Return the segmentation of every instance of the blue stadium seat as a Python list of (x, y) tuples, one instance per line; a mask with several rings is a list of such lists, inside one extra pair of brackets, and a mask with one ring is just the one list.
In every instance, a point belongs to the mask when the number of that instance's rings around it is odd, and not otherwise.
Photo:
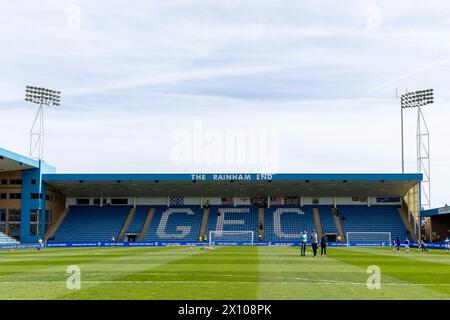
[[(209, 231), (219, 231), (217, 227), (221, 224), (219, 219), (223, 219), (224, 222), (222, 231), (253, 231), (254, 241), (257, 241), (259, 224), (258, 211), (258, 207), (249, 205), (245, 206), (221, 205), (210, 206), (210, 210), (207, 228), (207, 235), (209, 236)], [(249, 241), (250, 237), (244, 234), (244, 235), (233, 237), (232, 235), (228, 238), (223, 238), (222, 241)], [(233, 219), (235, 223), (227, 223), (232, 221)]]
[(144, 237), (144, 241), (196, 241), (199, 235), (203, 214), (203, 210), (198, 206), (179, 206), (175, 207), (159, 206), (153, 206), (155, 209), (155, 213), (147, 233)]
[[(132, 206), (72, 206), (69, 212), (55, 234), (55, 239), (51, 242), (78, 242), (109, 241), (112, 236), (117, 237)], [(144, 241), (197, 241), (199, 234), (204, 210), (197, 206), (184, 206), (170, 207), (162, 206), (138, 206), (134, 216), (128, 228), (126, 233), (140, 233), (150, 209), (155, 208), (154, 216)], [(316, 206), (319, 210), (322, 228), (325, 233), (338, 233), (332, 212), (332, 206), (324, 205), (306, 205), (302, 207), (289, 205), (283, 206), (277, 205), (265, 210), (265, 240), (273, 242), (278, 241), (298, 241), (301, 232), (306, 229), (309, 234), (316, 228), (313, 211)], [(393, 240), (398, 236), (403, 240), (411, 238), (397, 210), (399, 206), (377, 205), (369, 207), (362, 205), (340, 205), (339, 209), (342, 226), (345, 232), (390, 232)], [(259, 214), (257, 206), (210, 206), (210, 207), (210, 212), (206, 232), (209, 237), (209, 231), (217, 231), (218, 223), (224, 218), (223, 231), (254, 231), (254, 241), (257, 241), (259, 225)], [(225, 223), (233, 219), (234, 223)], [(243, 241), (249, 240), (247, 235)]]
[(317, 207), (319, 211), (319, 214), (323, 233), (327, 234), (338, 234), (338, 230), (337, 229), (332, 211), (333, 206), (329, 205), (318, 205)]
[(141, 232), (147, 217), (151, 208), (151, 206), (137, 206), (136, 209), (135, 213), (131, 222), (127, 229), (126, 233), (139, 233)]
[[(273, 206), (265, 211), (265, 241), (300, 241), (300, 235), (303, 230), (307, 230), (308, 234), (312, 232), (312, 230), (316, 228), (314, 219), (313, 208), (312, 206), (304, 206), (304, 207), (289, 205), (281, 206)], [(280, 220), (275, 219), (276, 214), (279, 214)]]
[(406, 238), (412, 240), (411, 235), (407, 234), (407, 230), (399, 214), (398, 210), (399, 206), (385, 205), (374, 205), (369, 207), (362, 205), (343, 205), (338, 206), (341, 223), (345, 233), (350, 232), (390, 232), (392, 240), (395, 240), (398, 235), (402, 241)]
[(109, 241), (113, 235), (116, 240), (132, 206), (112, 205), (103, 207), (95, 206), (71, 206), (69, 211), (60, 226), (56, 231), (54, 235), (55, 239), (50, 242), (81, 242), (104, 241)]

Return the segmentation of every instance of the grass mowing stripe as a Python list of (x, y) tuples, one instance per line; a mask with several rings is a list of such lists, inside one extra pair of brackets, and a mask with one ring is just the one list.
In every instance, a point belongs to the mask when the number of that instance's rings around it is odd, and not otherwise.
[[(258, 281), (257, 272), (256, 248), (252, 247), (244, 248), (234, 247), (218, 247), (211, 251), (204, 251), (198, 248), (192, 249), (199, 253), (154, 269), (149, 272), (137, 273), (120, 280), (129, 281), (134, 281), (137, 286), (133, 297), (138, 298), (167, 299), (255, 299)], [(224, 281), (223, 274), (233, 275), (237, 278), (231, 277)], [(161, 273), (166, 273), (165, 279), (161, 280)], [(152, 286), (145, 286), (145, 284), (152, 284)], [(191, 284), (187, 289), (186, 284)]]
[[(448, 256), (440, 254), (401, 256), (384, 249), (342, 248), (329, 248), (329, 256), (312, 258), (310, 251), (307, 257), (300, 257), (298, 247), (218, 247), (211, 251), (185, 247), (169, 247), (165, 248), (132, 248), (52, 249), (41, 251), (17, 251), (13, 253), (0, 252), (0, 272), (5, 272), (0, 277), (0, 299), (230, 299), (445, 299), (449, 299), (450, 294)], [(79, 264), (82, 270), (82, 289), (78, 291), (67, 291), (65, 268), (71, 264)], [(366, 285), (367, 276), (366, 267), (372, 264), (379, 264), (382, 269), (382, 290), (369, 290)]]
[[(226, 282), (236, 284), (252, 284), (252, 282), (246, 281), (234, 281), (236, 280), (229, 281), (199, 280), (129, 280), (84, 280), (83, 283), (88, 284), (110, 284), (114, 283), (116, 284), (149, 283), (190, 283), (194, 284), (199, 283), (220, 283), (222, 284)], [(333, 285), (344, 285), (367, 286), (365, 282), (363, 283), (349, 282), (341, 281), (343, 282), (331, 281), (333, 282), (325, 281), (316, 281), (309, 279), (303, 278), (302, 281), (294, 281), (297, 283), (302, 284)], [(404, 287), (403, 286), (450, 286), (448, 283), (444, 284), (432, 284), (426, 283), (422, 284), (416, 283), (386, 283), (382, 286)], [(4, 282), (0, 282), (0, 284), (45, 284), (52, 282), (61, 283), (61, 281), (55, 280), (49, 281), (20, 281)], [(287, 281), (276, 281), (276, 283), (283, 284), (292, 284), (292, 280)], [(260, 281), (260, 283), (274, 283), (271, 281)]]
[[(415, 286), (415, 291), (408, 294), (408, 298), (415, 299), (450, 299), (450, 287), (436, 284), (448, 283), (450, 278), (450, 269), (445, 264), (428, 261), (405, 259), (404, 256), (400, 256), (389, 248), (356, 248), (349, 250), (351, 248), (335, 248), (338, 253), (337, 259), (347, 264), (364, 268), (370, 265), (376, 265), (380, 267), (382, 275), (382, 282), (385, 279), (395, 279), (399, 282), (414, 283), (423, 285), (423, 290), (420, 290), (420, 285)], [(395, 298), (396, 292), (392, 292), (393, 298)]]
[[(35, 275), (41, 275), (45, 279), (55, 279), (59, 281), (53, 282), (47, 281), (49, 284), (38, 287), (32, 285), (32, 282), (28, 285), (18, 282), (15, 286), (13, 282), (9, 285), (2, 285), (0, 289), (0, 299), (55, 299), (61, 295), (67, 294), (68, 290), (66, 284), (67, 275), (66, 270), (67, 266), (72, 265), (80, 265), (81, 271), (92, 270), (105, 271), (112, 266), (116, 266), (120, 260), (126, 260), (137, 255), (145, 254), (149, 250), (135, 249), (102, 248), (102, 249), (93, 250), (89, 249), (85, 250), (85, 255), (81, 258), (77, 256), (71, 256), (63, 263), (59, 263), (55, 266), (47, 263), (49, 253), (56, 256), (61, 255), (65, 255), (71, 249), (54, 249), (46, 250), (45, 258), (42, 262), (38, 260), (34, 261), (35, 257), (41, 255), (42, 252), (32, 251), (20, 255), (24, 263), (22, 267), (18, 266), (16, 272), (20, 272), (21, 276), (29, 280), (34, 279)], [(15, 273), (1, 276), (0, 281), (15, 279)], [(167, 248), (155, 248), (154, 253), (156, 256), (159, 252), (167, 251)], [(30, 256), (35, 264), (28, 264)], [(107, 279), (107, 274), (96, 278)]]
[[(89, 287), (77, 292), (58, 298), (87, 298), (91, 297), (102, 298), (163, 298), (162, 291), (155, 287), (139, 287), (135, 290), (132, 283), (154, 283), (149, 280), (145, 282), (139, 282), (141, 277), (145, 279), (159, 278), (159, 275), (141, 271), (144, 264), (144, 270), (154, 270), (155, 261), (162, 262), (154, 248), (146, 248), (147, 256), (135, 256), (113, 261), (113, 265), (107, 260), (100, 259), (94, 263), (87, 265), (82, 265), (82, 271), (89, 270), (86, 275), (82, 274), (82, 278), (90, 277), (89, 273), (96, 270), (100, 272), (93, 277), (102, 279), (106, 279), (102, 282), (98, 280), (94, 283), (85, 282)], [(225, 248), (219, 248), (211, 252), (207, 251), (201, 251), (197, 248), (188, 253), (201, 254), (201, 259), (188, 259), (181, 254), (177, 254), (176, 260), (182, 260), (182, 262), (177, 261), (159, 266), (161, 270), (190, 270), (194, 273), (182, 277), (194, 280), (184, 281), (183, 283), (191, 283), (205, 278), (205, 271), (208, 278), (215, 277), (217, 272), (236, 272), (236, 267), (241, 266), (240, 275), (255, 274), (257, 263), (252, 255), (240, 248), (229, 249)], [(227, 284), (227, 288), (217, 289), (216, 297), (220, 298), (221, 292), (231, 290), (230, 299), (237, 298), (254, 298), (257, 279), (251, 279), (245, 278), (245, 284), (249, 283), (254, 289), (248, 289), (236, 288), (234, 278), (231, 284)], [(169, 287), (166, 297), (176, 298), (204, 298), (212, 293), (205, 286), (199, 290), (185, 290), (182, 285), (180, 289)], [(54, 283), (48, 281), (38, 292), (34, 292), (34, 296), (40, 298), (54, 298), (54, 295), (44, 295), (44, 291), (54, 291)], [(114, 287), (114, 280), (129, 279), (133, 281), (123, 280), (124, 282), (130, 284), (126, 289), (122, 290), (113, 289), (111, 286), (103, 287), (105, 283), (111, 283)], [(110, 272), (118, 269), (129, 271), (126, 273), (116, 272), (113, 276)], [(172, 276), (172, 281), (181, 283), (178, 276)], [(65, 273), (63, 273), (60, 285), (65, 285)], [(45, 276), (54, 280), (54, 275), (49, 272)], [(118, 255), (126, 255), (131, 251), (122, 251)], [(170, 254), (170, 250), (166, 249), (162, 256)], [(29, 260), (25, 260), (23, 264), (28, 265)], [(88, 249), (86, 255), (93, 254)], [(28, 296), (33, 295), (33, 292), (27, 292)], [(183, 252), (190, 249), (182, 247)], [(28, 285), (32, 286), (32, 281), (28, 281)], [(99, 286), (91, 286), (91, 284), (99, 284)], [(250, 248), (250, 251), (255, 251), (255, 248)], [(44, 263), (49, 258), (45, 256)], [(16, 280), (16, 285), (22, 284)], [(148, 261), (152, 261), (149, 268)]]
[[(368, 276), (366, 269), (370, 262), (359, 265), (354, 265), (341, 261), (340, 257), (344, 252), (335, 248), (329, 248), (329, 257), (313, 257), (309, 251), (306, 257), (301, 257), (297, 247), (289, 248), (261, 248), (260, 269), (262, 282), (260, 283), (259, 298), (264, 299), (274, 298), (279, 299), (419, 299), (428, 298), (445, 299), (447, 296), (428, 288), (433, 284), (424, 283), (420, 284), (401, 281), (388, 275), (383, 276), (381, 290), (368, 290), (366, 283)], [(299, 277), (310, 279), (303, 283), (282, 281), (272, 284), (264, 283), (264, 278), (275, 273), (283, 275), (287, 278), (295, 274)], [(270, 255), (278, 255), (283, 251), (290, 259), (273, 259)], [(442, 287), (450, 288), (446, 284)], [(332, 288), (334, 283), (337, 288)], [(349, 284), (347, 286), (341, 284)]]
[(429, 263), (438, 263), (443, 264), (450, 265), (450, 254), (443, 250), (437, 249), (431, 249), (427, 252), (422, 253), (418, 252), (416, 248), (412, 248), (409, 253), (405, 253), (404, 249), (398, 252), (384, 248), (363, 248), (359, 247), (354, 249), (355, 252), (367, 253), (386, 256), (390, 256), (395, 255), (396, 257), (418, 261)]
[[(96, 266), (95, 271), (99, 272), (104, 279), (97, 281), (91, 281), (87, 280), (82, 282), (83, 287), (82, 290), (75, 290), (57, 298), (62, 299), (90, 299), (93, 295), (99, 299), (118, 299), (131, 298), (136, 292), (141, 299), (145, 299), (145, 293), (141, 291), (134, 292), (131, 288), (124, 292), (116, 289), (111, 289), (111, 285), (124, 284), (136, 284), (136, 281), (132, 280), (123, 281), (126, 278), (131, 278), (145, 270), (151, 270), (159, 267), (163, 267), (175, 261), (183, 259), (199, 253), (196, 251), (192, 250), (187, 247), (165, 247), (156, 252), (151, 248), (141, 252), (138, 256), (132, 257), (137, 260), (129, 262), (129, 257), (125, 255), (124, 260), (128, 263), (122, 264), (112, 264), (106, 265), (102, 264), (101, 270)], [(112, 270), (116, 275), (107, 272)]]

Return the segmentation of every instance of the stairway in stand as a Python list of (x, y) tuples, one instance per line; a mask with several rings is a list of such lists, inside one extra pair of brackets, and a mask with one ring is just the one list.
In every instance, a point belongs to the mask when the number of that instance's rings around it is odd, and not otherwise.
[(155, 212), (155, 208), (151, 208), (144, 223), (143, 227), (137, 241), (140, 242), (142, 242), (144, 238), (147, 233), (152, 220)]
[[(261, 235), (261, 241), (265, 241), (265, 224), (264, 226), (265, 209), (263, 208), (259, 208), (259, 223), (258, 227), (259, 235)], [(255, 240), (258, 241), (259, 241), (259, 238)], [(259, 227), (261, 226), (262, 228)]]
[(341, 222), (340, 216), (333, 214), (336, 226), (338, 231), (338, 235), (341, 236), (342, 242), (346, 242), (346, 238)]
[(121, 242), (124, 240), (124, 237), (127, 230), (133, 218), (136, 211), (136, 208), (131, 208), (127, 217), (117, 238), (118, 241)]
[(56, 222), (51, 226), (47, 232), (44, 237), (44, 241), (46, 242), (51, 236), (53, 236), (56, 231), (59, 227), (63, 221), (65, 217), (66, 217), (70, 210), (70, 208), (66, 208), (62, 213)]
[(317, 208), (313, 208), (314, 219), (315, 221), (316, 229), (319, 239), (323, 236), (323, 231), (321, 222), (320, 218), (319, 209)]
[[(201, 236), (203, 240), (203, 237), (205, 235), (206, 235), (207, 228), (208, 224), (209, 216), (209, 208), (204, 208), (203, 212), (203, 216), (201, 226), (198, 237), (198, 240)], [(210, 236), (208, 235), (207, 235), (208, 237)]]

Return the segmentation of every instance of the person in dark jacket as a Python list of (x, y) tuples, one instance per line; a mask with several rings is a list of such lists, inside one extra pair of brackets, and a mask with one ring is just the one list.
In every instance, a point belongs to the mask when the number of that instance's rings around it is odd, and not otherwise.
[(326, 234), (323, 234), (323, 235), (320, 240), (321, 250), (321, 256), (326, 256), (327, 251), (327, 247), (328, 239)]
[(401, 241), (399, 236), (398, 236), (395, 241), (395, 247), (397, 252), (400, 252)]
[(317, 254), (318, 240), (318, 236), (315, 230), (314, 229), (310, 236), (310, 240), (313, 253), (313, 255), (315, 258)]

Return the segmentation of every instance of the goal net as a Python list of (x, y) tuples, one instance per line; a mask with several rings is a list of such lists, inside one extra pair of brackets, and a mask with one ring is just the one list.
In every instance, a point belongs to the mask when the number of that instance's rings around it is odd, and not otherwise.
[(391, 246), (391, 232), (347, 232), (346, 236), (347, 240), (347, 245), (372, 246)]
[(230, 243), (234, 243), (250, 245), (254, 244), (254, 231), (209, 231), (209, 245), (211, 246), (216, 245), (220, 245)]

